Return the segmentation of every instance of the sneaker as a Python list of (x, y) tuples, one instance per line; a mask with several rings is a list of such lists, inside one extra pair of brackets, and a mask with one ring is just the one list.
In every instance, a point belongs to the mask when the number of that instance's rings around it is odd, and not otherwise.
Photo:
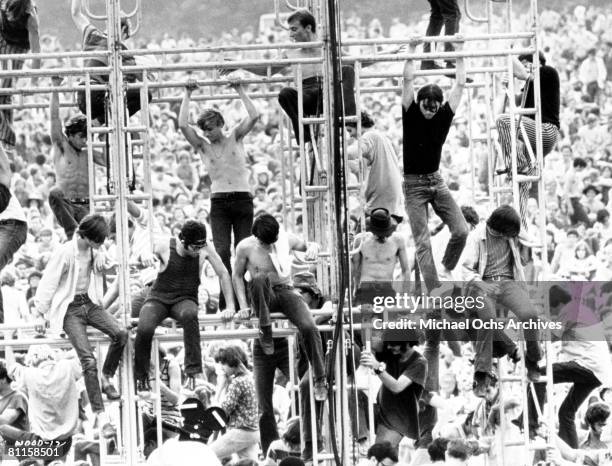
[(148, 379), (139, 379), (137, 380), (136, 381), (136, 390), (137, 394), (138, 394), (151, 391), (151, 387), (149, 383)]
[(322, 380), (316, 381), (314, 384), (314, 397), (316, 401), (326, 401), (328, 396), (328, 386), (325, 380), (323, 378)]
[(111, 383), (107, 383), (109, 384), (106, 384), (101, 387), (101, 391), (105, 394), (108, 400), (117, 400), (121, 398), (120, 394), (118, 392), (114, 386)]
[(265, 326), (260, 327), (259, 334), (259, 341), (264, 354), (269, 355), (274, 355), (274, 344), (272, 332), (272, 325)]

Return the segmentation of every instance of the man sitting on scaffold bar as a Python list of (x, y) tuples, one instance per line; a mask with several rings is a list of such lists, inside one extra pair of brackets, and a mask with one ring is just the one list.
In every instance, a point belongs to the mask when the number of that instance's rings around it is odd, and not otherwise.
[[(320, 115), (323, 111), (322, 92), (322, 64), (317, 63), (313, 64), (302, 64), (303, 116)], [(292, 41), (299, 43), (317, 42), (316, 21), (313, 15), (307, 10), (297, 10), (288, 17), (289, 34)], [(284, 87), (279, 94), (278, 100), (280, 105), (291, 120), (295, 138), (299, 143), (298, 100), (298, 91), (291, 87)], [(354, 92), (354, 70), (352, 66), (342, 66), (342, 75), (343, 97), (345, 108), (345, 116), (356, 115), (356, 110)], [(321, 48), (296, 48), (283, 51), (281, 58), (286, 59), (321, 59)], [(259, 75), (267, 76), (269, 67), (271, 74), (289, 71), (287, 65), (255, 65), (247, 67), (231, 68), (223, 68), (226, 73), (240, 68)], [(304, 142), (309, 142), (311, 138), (307, 125), (304, 125)], [(298, 65), (294, 65), (294, 75)]]
[[(456, 111), (461, 100), (466, 81), (465, 58), (459, 57), (456, 63), (457, 80), (445, 104), (442, 90), (437, 84), (428, 84), (420, 88), (415, 99), (414, 84), (414, 66), (412, 58), (405, 61), (402, 103), (404, 187), (404, 193), (406, 208), (416, 246), (417, 261), (429, 294), (441, 286), (440, 280), (452, 281), (451, 271), (455, 268), (464, 248), (468, 234), (468, 227), (461, 211), (451, 194), (439, 171), (442, 150)], [(443, 269), (439, 274), (434, 263), (428, 226), (428, 204), (431, 204), (435, 212), (449, 228), (451, 235), (442, 261)], [(413, 38), (409, 44), (409, 53), (414, 54), (416, 45), (420, 42), (418, 38)], [(460, 52), (463, 48), (463, 39), (457, 36), (456, 50)]]
[[(249, 318), (252, 310), (259, 319), (260, 344), (265, 354), (273, 354), (274, 347), (270, 314), (274, 312), (283, 313), (298, 329), (303, 339), (308, 359), (312, 367), (314, 380), (314, 393), (316, 401), (324, 401), (327, 397), (327, 388), (320, 335), (313, 318), (303, 298), (293, 287), (290, 276), (292, 251), (306, 251), (305, 260), (315, 260), (318, 256), (318, 244), (307, 242), (290, 233), (280, 233), (280, 225), (271, 214), (261, 214), (254, 221), (252, 230), (253, 234), (238, 244), (232, 278), (240, 308), (240, 318)], [(247, 270), (251, 278), (250, 285), (251, 308), (248, 306), (244, 281), (244, 277)]]
[[(50, 108), (50, 128), (53, 159), (57, 178), (56, 185), (49, 193), (49, 204), (58, 222), (63, 228), (68, 239), (71, 239), (78, 224), (89, 212), (89, 176), (86, 134), (87, 134), (87, 124), (86, 117), (82, 115), (76, 115), (69, 119), (63, 131), (59, 113), (59, 98), (57, 90), (51, 93)], [(94, 151), (93, 158), (95, 163), (106, 166), (106, 162), (102, 153)], [(52, 82), (55, 87), (60, 86), (62, 82), (62, 77), (53, 77)]]
[(148, 382), (152, 340), (156, 328), (166, 317), (171, 317), (182, 324), (185, 352), (185, 372), (189, 380), (190, 389), (195, 389), (195, 377), (202, 372), (202, 362), (198, 313), (198, 290), (207, 260), (219, 278), (222, 290), (226, 294), (227, 307), (223, 314), (224, 318), (231, 319), (235, 313), (233, 294), (231, 279), (219, 256), (207, 242), (206, 228), (203, 224), (194, 220), (188, 220), (183, 226), (177, 238), (172, 238), (156, 245), (154, 253), (161, 262), (159, 273), (140, 312), (135, 344), (135, 375), (138, 392), (150, 391)]
[[(45, 269), (35, 296), (36, 316), (48, 320), (52, 331), (63, 330), (69, 339), (77, 354), (81, 363), (86, 389), (93, 411), (96, 415), (105, 437), (113, 436), (115, 431), (105, 413), (102, 392), (111, 400), (119, 399), (120, 395), (111, 383), (122, 356), (123, 349), (128, 339), (128, 332), (119, 326), (115, 318), (99, 305), (103, 296), (103, 279), (100, 266), (102, 262), (98, 250), (108, 236), (109, 228), (104, 218), (100, 214), (87, 215), (79, 224), (76, 237), (71, 241), (65, 243), (54, 252)], [(96, 328), (111, 338), (101, 375), (102, 387), (99, 385), (97, 363), (87, 333), (88, 326)]]
[[(92, 25), (82, 10), (82, 0), (72, 0), (71, 7), (71, 14), (74, 22), (82, 35), (82, 48), (84, 52), (97, 51), (108, 51), (108, 39), (107, 35)], [(90, 96), (92, 125), (97, 126), (106, 123), (106, 90), (92, 90)], [(140, 89), (126, 89), (126, 103), (129, 115), (133, 115), (139, 111), (141, 107)], [(108, 58), (104, 56), (84, 59), (84, 67), (109, 67)], [(127, 40), (130, 36), (130, 24), (129, 19), (124, 17), (121, 21), (121, 40)], [(81, 112), (86, 115), (86, 90), (77, 92), (77, 103)], [(91, 75), (91, 84), (107, 84), (109, 79), (108, 74)], [(123, 66), (133, 66), (137, 64), (135, 58), (130, 55), (123, 55), (121, 58)], [(127, 82), (137, 82), (139, 73), (134, 74), (126, 73), (123, 78)], [(118, 42), (122, 50), (128, 50), (122, 42)], [(149, 91), (148, 100), (152, 99), (152, 95)]]
[[(238, 80), (232, 79), (230, 84), (238, 93), (249, 115), (226, 134), (223, 130), (225, 121), (221, 113), (214, 109), (206, 109), (198, 116), (197, 125), (202, 131), (204, 137), (199, 136), (188, 123), (191, 94), (198, 86), (196, 81), (189, 80), (185, 87), (185, 92), (179, 114), (178, 126), (187, 140), (200, 154), (212, 181), (211, 194), (210, 222), (214, 246), (222, 261), (225, 268), (231, 275), (231, 238), (233, 230), (235, 247), (243, 239), (249, 236), (253, 220), (253, 197), (249, 180), (249, 173), (243, 139), (252, 130), (260, 115), (253, 103)], [(229, 301), (223, 289), (219, 301), (219, 308), (224, 310)]]

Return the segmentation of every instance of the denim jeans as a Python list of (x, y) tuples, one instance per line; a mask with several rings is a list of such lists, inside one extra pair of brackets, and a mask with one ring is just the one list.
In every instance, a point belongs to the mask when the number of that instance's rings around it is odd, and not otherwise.
[(404, 192), (406, 209), (416, 246), (417, 261), (428, 291), (435, 289), (440, 285), (433, 257), (428, 222), (428, 205), (431, 204), (435, 212), (448, 227), (451, 234), (442, 262), (447, 269), (452, 270), (456, 267), (465, 245), (468, 234), (468, 227), (460, 209), (451, 195), (450, 191), (438, 172), (422, 175), (410, 174), (404, 176)]
[(106, 311), (94, 303), (85, 295), (77, 295), (74, 301), (69, 305), (64, 318), (63, 328), (78, 356), (81, 364), (86, 388), (93, 412), (95, 413), (104, 411), (104, 406), (98, 376), (96, 359), (92, 350), (87, 333), (87, 327), (91, 326), (112, 338), (107, 353), (102, 371), (105, 376), (112, 377), (115, 373), (121, 359), (123, 350), (128, 338), (128, 331), (119, 327), (117, 320)]
[[(571, 383), (573, 384), (559, 408), (558, 414), (559, 426), (559, 437), (563, 440), (572, 448), (578, 448), (578, 439), (575, 422), (576, 414), (582, 404), (593, 390), (602, 384), (591, 370), (584, 368), (574, 361), (553, 363), (553, 383)], [(537, 413), (531, 391), (527, 390), (529, 405), (529, 424), (530, 428), (537, 428), (538, 424)], [(543, 406), (546, 399), (546, 384), (542, 382), (534, 384), (539, 405)]]
[(253, 277), (250, 285), (251, 307), (259, 318), (259, 328), (271, 325), (270, 313), (282, 312), (297, 328), (304, 344), (308, 360), (312, 367), (315, 381), (325, 378), (325, 370), (323, 360), (323, 350), (321, 338), (311, 313), (304, 300), (293, 287), (286, 285), (280, 285), (272, 286), (267, 275), (261, 275)]
[[(322, 93), (322, 78), (315, 77), (307, 78), (302, 81), (303, 109), (303, 116), (318, 116), (323, 112)], [(290, 87), (286, 87), (280, 90), (278, 99), (280, 106), (291, 120), (295, 138), (299, 143), (298, 100), (298, 91)], [(344, 113), (348, 116), (356, 115), (356, 108), (354, 91), (355, 75), (353, 66), (342, 66), (342, 86), (345, 109)], [(310, 137), (308, 125), (304, 125), (304, 142), (310, 142)]]
[(246, 458), (257, 461), (258, 457), (258, 451), (259, 431), (249, 431), (241, 429), (232, 428), (209, 445), (211, 450), (215, 453), (220, 460), (227, 458), (236, 453), (240, 459)]
[[(225, 193), (213, 193), (211, 197), (210, 222), (214, 246), (230, 276), (232, 275), (231, 258), (231, 245), (232, 231), (234, 238), (234, 248), (243, 239), (251, 235), (251, 231), (253, 220), (253, 196), (247, 192), (229, 192)], [(220, 292), (219, 301), (219, 309), (226, 309), (225, 299), (222, 292)]]
[[(0, 221), (0, 272), (12, 260), (13, 256), (25, 242), (27, 237), (27, 224), (21, 221), (10, 219), (6, 220)], [(4, 323), (4, 313), (2, 295), (0, 292), (0, 323)]]
[[(459, 27), (461, 15), (457, 0), (428, 0), (430, 4), (430, 16), (428, 26), (426, 32), (426, 36), (438, 36), (442, 30), (443, 25), (445, 30), (445, 35), (453, 35), (459, 32)], [(453, 52), (454, 48), (451, 42), (444, 42), (444, 52)], [(431, 51), (431, 42), (426, 42), (423, 46), (423, 52), (427, 53)]]
[(275, 440), (279, 438), (276, 421), (274, 413), (273, 398), (273, 393), (276, 368), (279, 369), (285, 376), (290, 377), (289, 364), (289, 355), (288, 340), (285, 338), (274, 338), (274, 354), (270, 355), (266, 355), (261, 347), (259, 341), (255, 338), (253, 349), (253, 369), (256, 394), (258, 400), (260, 439), (263, 452), (267, 452), (269, 445)]
[(89, 214), (89, 203), (76, 203), (66, 198), (63, 192), (60, 188), (56, 187), (49, 192), (49, 204), (58, 222), (65, 232), (68, 239), (71, 239), (79, 223), (85, 216)]
[(147, 378), (149, 369), (153, 336), (156, 328), (163, 320), (169, 317), (173, 318), (183, 326), (183, 336), (185, 351), (185, 372), (187, 376), (193, 376), (202, 372), (202, 362), (200, 340), (200, 333), (198, 317), (198, 305), (192, 300), (184, 300), (172, 305), (168, 305), (153, 299), (147, 299), (140, 312), (134, 349), (135, 353), (135, 376), (137, 380), (143, 380)]
[[(492, 282), (499, 285), (498, 293), (484, 295), (483, 307), (477, 309), (478, 317), (483, 320), (496, 319), (496, 305), (500, 304), (508, 308), (521, 321), (525, 322), (538, 317), (537, 312), (530, 300), (524, 283), (511, 280)], [(475, 348), (476, 353), (474, 367), (475, 372), (490, 372), (492, 367), (493, 347), (493, 340), (496, 334), (494, 330), (486, 329), (478, 329), (477, 334)], [(526, 362), (537, 363), (541, 358), (541, 352), (538, 339), (539, 333), (537, 329), (523, 330), (526, 342)], [(469, 294), (476, 297), (482, 294), (476, 287), (471, 287)]]

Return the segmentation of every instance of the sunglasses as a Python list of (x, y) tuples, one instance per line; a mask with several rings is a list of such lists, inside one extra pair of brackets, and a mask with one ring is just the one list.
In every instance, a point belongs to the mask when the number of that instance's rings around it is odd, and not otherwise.
[(189, 249), (190, 248), (195, 251), (198, 251), (202, 249), (207, 245), (206, 241), (202, 241), (204, 242), (193, 243), (189, 245)]

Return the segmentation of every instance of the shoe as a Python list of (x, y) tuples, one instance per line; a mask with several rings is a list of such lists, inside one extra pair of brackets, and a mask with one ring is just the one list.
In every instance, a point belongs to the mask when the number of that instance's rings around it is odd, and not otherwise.
[(114, 386), (110, 383), (109, 384), (103, 385), (101, 388), (102, 393), (106, 394), (107, 400), (117, 400), (121, 398), (120, 394), (118, 392)]
[(423, 60), (421, 63), (421, 70), (437, 70), (442, 69), (444, 68), (435, 62), (436, 61), (430, 60)]
[(105, 439), (109, 439), (115, 437), (117, 433), (115, 427), (109, 422), (102, 427), (102, 434)]
[(265, 326), (260, 327), (259, 334), (259, 341), (262, 349), (265, 355), (274, 355), (274, 343), (272, 333), (272, 325)]
[(314, 397), (316, 401), (326, 401), (328, 396), (328, 386), (325, 380), (323, 378), (322, 380), (316, 381), (314, 384)]
[(508, 359), (515, 364), (518, 364), (521, 360), (522, 358), (518, 348), (516, 346), (510, 354), (508, 354)]
[(533, 362), (526, 359), (525, 361), (525, 365), (527, 374), (527, 378), (529, 382), (535, 383), (539, 382), (541, 374), (540, 371), (538, 364)]
[(492, 373), (488, 372), (483, 372), (479, 371), (474, 373), (473, 391), (474, 395), (480, 398), (484, 398), (487, 392), (487, 389), (494, 384), (497, 379)]
[(151, 391), (151, 387), (149, 383), (148, 379), (139, 379), (137, 380), (136, 381), (136, 390), (137, 394), (138, 394)]

